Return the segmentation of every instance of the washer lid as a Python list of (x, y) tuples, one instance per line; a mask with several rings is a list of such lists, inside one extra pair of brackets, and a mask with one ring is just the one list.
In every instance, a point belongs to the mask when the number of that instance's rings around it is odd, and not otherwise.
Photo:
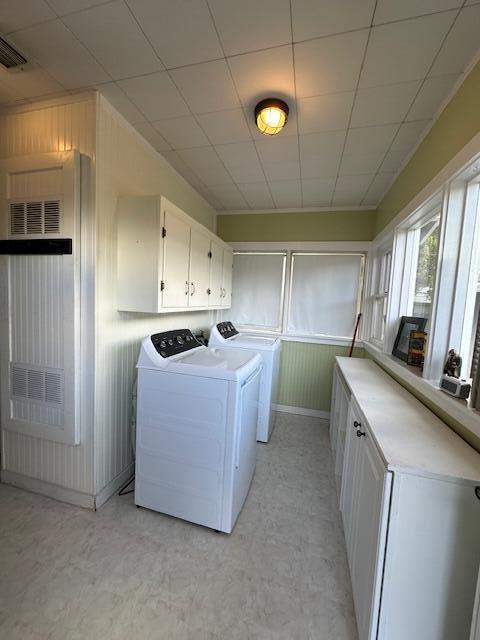
[(241, 346), (246, 348), (257, 349), (272, 349), (278, 344), (279, 340), (278, 338), (274, 338), (255, 336), (248, 336), (244, 334), (239, 334), (226, 340), (226, 345), (233, 344), (239, 347)]
[(242, 380), (249, 376), (249, 374), (261, 365), (261, 358), (258, 354), (246, 350), (242, 350), (223, 348), (209, 348), (203, 347), (198, 349), (177, 357), (168, 363), (167, 370), (178, 373), (206, 377), (229, 380)]

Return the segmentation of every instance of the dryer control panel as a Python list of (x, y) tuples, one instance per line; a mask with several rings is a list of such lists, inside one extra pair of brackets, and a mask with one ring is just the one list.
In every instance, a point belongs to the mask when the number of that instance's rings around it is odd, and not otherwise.
[(154, 334), (151, 337), (152, 343), (158, 353), (164, 358), (168, 358), (183, 352), (202, 346), (189, 329), (181, 329)]
[(218, 323), (216, 326), (221, 336), (225, 339), (227, 339), (239, 333), (235, 328), (231, 322), (227, 321), (227, 322)]

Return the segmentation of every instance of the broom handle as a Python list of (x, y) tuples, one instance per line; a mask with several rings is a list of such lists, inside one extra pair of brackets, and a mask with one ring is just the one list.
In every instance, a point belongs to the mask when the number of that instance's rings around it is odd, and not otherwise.
[(360, 320), (362, 315), (360, 312), (357, 317), (354, 332), (348, 358), (349, 357), (352, 357), (353, 350), (355, 345), (356, 338), (359, 326)]

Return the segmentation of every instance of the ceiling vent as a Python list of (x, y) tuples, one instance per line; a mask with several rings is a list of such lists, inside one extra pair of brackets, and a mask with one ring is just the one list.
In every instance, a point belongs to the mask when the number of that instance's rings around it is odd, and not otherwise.
[(27, 62), (26, 58), (17, 51), (7, 42), (2, 38), (0, 38), (0, 64), (1, 64), (8, 69), (11, 69), (25, 65)]

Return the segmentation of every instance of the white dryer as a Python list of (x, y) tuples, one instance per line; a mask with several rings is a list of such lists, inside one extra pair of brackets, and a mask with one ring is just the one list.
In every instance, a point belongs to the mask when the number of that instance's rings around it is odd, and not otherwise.
[(273, 409), (273, 404), (276, 400), (278, 384), (281, 344), (281, 340), (277, 338), (255, 336), (243, 333), (239, 333), (230, 321), (218, 323), (212, 327), (209, 340), (209, 347), (233, 348), (256, 352), (261, 354), (263, 361), (263, 370), (261, 375), (257, 433), (257, 441), (268, 443), (274, 425), (275, 413)]
[(245, 500), (254, 474), (256, 459), (256, 431), (260, 377), (262, 364), (260, 355), (246, 351), (212, 349), (200, 344), (188, 328), (156, 334), (143, 339), (138, 363), (135, 501), (137, 505), (168, 514), (230, 534)]

